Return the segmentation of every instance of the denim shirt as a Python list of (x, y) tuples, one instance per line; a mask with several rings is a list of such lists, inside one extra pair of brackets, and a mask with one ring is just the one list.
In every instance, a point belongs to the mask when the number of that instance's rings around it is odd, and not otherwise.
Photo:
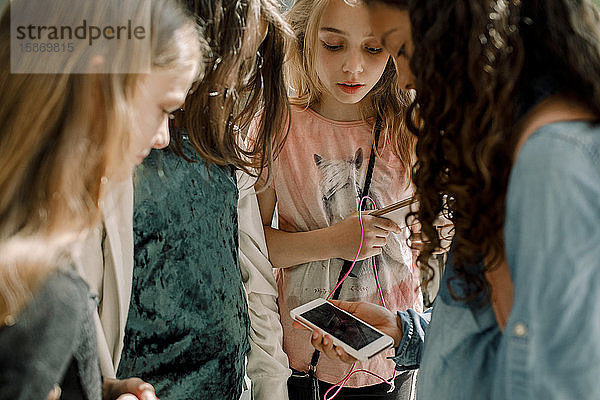
[(418, 399), (509, 399), (513, 400), (556, 399), (600, 399), (600, 126), (582, 122), (560, 122), (543, 126), (530, 137), (522, 148), (512, 169), (507, 194), (505, 230), (506, 255), (514, 286), (514, 304), (503, 334), (498, 328), (490, 303), (480, 307), (453, 300), (445, 284), (453, 271), (451, 254), (432, 313), (418, 314), (411, 310), (399, 312), (404, 335), (394, 358), (399, 369), (420, 365)]

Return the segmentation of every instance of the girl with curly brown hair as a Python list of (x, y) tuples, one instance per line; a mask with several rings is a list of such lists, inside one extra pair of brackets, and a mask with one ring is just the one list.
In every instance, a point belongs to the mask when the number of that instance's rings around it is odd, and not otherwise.
[[(371, 17), (382, 43), (395, 57), (399, 67), (410, 65), (417, 96), (413, 107), (422, 121), (411, 128), (418, 139), (414, 181), (420, 206), (417, 216), (426, 239), (418, 261), (427, 272), (426, 260), (440, 242), (432, 222), (441, 211), (447, 214), (455, 226), (454, 239), (441, 288), (431, 316), (404, 310), (395, 315), (367, 303), (341, 304), (348, 310), (388, 332), (396, 339), (398, 367), (420, 365), (418, 393), (421, 398), (470, 399), (547, 399), (600, 398), (597, 378), (600, 374), (600, 299), (597, 294), (600, 283), (600, 100), (600, 22), (596, 8), (588, 1), (536, 0), (405, 1), (371, 0)], [(317, 337), (312, 343), (335, 358), (336, 352)]]

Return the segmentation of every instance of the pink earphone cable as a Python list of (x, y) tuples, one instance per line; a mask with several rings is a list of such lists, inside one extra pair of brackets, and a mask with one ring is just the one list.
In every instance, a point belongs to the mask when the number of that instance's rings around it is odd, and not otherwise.
[[(377, 374), (373, 372), (363, 369), (353, 370), (355, 366), (356, 362), (353, 363), (349, 372), (345, 377), (327, 390), (324, 395), (323, 400), (331, 400), (335, 398), (352, 375), (359, 372), (364, 372), (376, 377), (381, 380), (381, 381), (390, 385), (390, 390), (389, 388), (388, 393), (395, 391), (395, 383), (394, 383), (397, 372), (394, 368), (394, 375), (389, 381)], [(330, 392), (337, 387), (337, 389), (331, 397), (327, 397)]]
[[(331, 291), (325, 300), (329, 300), (330, 298), (337, 289), (345, 280), (351, 272), (358, 259), (364, 240), (364, 227), (362, 219), (362, 206), (365, 199), (370, 200), (375, 206), (375, 202), (370, 196), (365, 196), (361, 198), (359, 205), (359, 221), (361, 228), (361, 236), (359, 245), (358, 250), (350, 267), (348, 271)], [(375, 256), (372, 256), (373, 266), (375, 273), (375, 277), (382, 304), (385, 308), (385, 302), (382, 294), (382, 290), (378, 278), (375, 261)]]
[[(332, 400), (342, 389), (353, 374), (360, 372), (364, 372), (374, 376), (391, 386), (388, 392), (392, 392), (395, 388), (394, 382), (397, 372), (394, 368), (394, 375), (389, 381), (373, 372), (363, 369), (354, 370), (356, 362), (354, 362), (348, 374), (341, 380), (327, 390), (324, 395), (324, 400)], [(370, 200), (374, 206), (375, 202), (370, 196), (365, 196), (361, 198), (359, 205), (359, 221), (361, 228), (361, 237), (358, 250), (348, 271), (337, 284), (329, 294), (326, 299), (329, 300), (330, 298), (337, 289), (344, 281), (351, 272), (359, 257), (364, 239), (364, 227), (362, 219), (362, 206), (365, 199)], [(373, 268), (376, 282), (383, 307), (386, 307), (385, 301), (383, 296), (382, 291), (378, 277), (377, 269), (375, 261), (375, 256), (372, 256)], [(327, 396), (336, 386), (338, 388), (329, 399)]]

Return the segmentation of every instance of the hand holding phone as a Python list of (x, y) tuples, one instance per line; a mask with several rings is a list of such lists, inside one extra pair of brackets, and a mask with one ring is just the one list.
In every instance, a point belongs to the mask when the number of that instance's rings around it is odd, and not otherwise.
[[(319, 349), (318, 344), (313, 341), (313, 345), (318, 349), (325, 352), (331, 358), (341, 358), (344, 362), (349, 360), (340, 357), (333, 348), (334, 344), (342, 349), (349, 355), (358, 360), (365, 361), (395, 344), (395, 340), (390, 336), (375, 327), (346, 311), (323, 299), (319, 298), (290, 311), (291, 317), (309, 329), (327, 334), (332, 339), (332, 343), (327, 343)], [(394, 314), (382, 307), (367, 303), (336, 302), (335, 303), (344, 306), (356, 307), (376, 311), (373, 316), (364, 315), (378, 323), (384, 322), (385, 328), (396, 333), (400, 331), (399, 338), (401, 338), (401, 332)]]

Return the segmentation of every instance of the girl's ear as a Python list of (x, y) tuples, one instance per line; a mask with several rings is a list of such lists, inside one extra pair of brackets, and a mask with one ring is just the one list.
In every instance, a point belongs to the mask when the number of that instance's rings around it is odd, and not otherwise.
[(104, 57), (100, 55), (96, 55), (91, 58), (89, 63), (88, 64), (88, 73), (99, 73), (104, 65), (105, 61)]
[(88, 74), (99, 74), (108, 72), (105, 58), (101, 55), (95, 55), (89, 59), (85, 73)]

